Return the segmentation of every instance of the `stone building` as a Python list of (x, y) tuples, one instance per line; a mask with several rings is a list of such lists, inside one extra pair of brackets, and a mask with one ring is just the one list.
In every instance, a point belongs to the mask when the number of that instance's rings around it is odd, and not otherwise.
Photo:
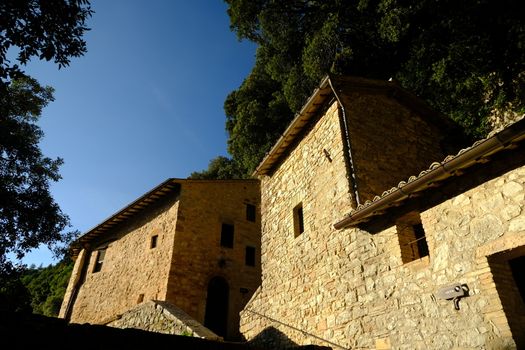
[(59, 316), (76, 323), (108, 324), (137, 305), (153, 300), (162, 305), (171, 304), (226, 339), (238, 338), (239, 313), (260, 283), (260, 217), (259, 212), (260, 190), (258, 180), (242, 180), (222, 181), (169, 179), (135, 201), (80, 237), (74, 246), (76, 261)]
[(355, 78), (326, 77), (254, 173), (261, 179), (262, 253), (262, 283), (241, 313), (241, 331), (246, 338), (269, 348), (280, 348), (306, 344), (317, 344), (339, 349), (496, 349), (525, 347), (525, 208), (525, 155), (524, 149), (525, 119), (481, 141), (465, 144), (453, 125), (395, 83)]

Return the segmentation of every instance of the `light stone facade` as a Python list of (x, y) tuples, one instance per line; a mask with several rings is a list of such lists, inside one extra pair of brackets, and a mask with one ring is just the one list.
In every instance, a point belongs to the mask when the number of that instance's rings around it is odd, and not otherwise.
[(346, 116), (352, 149), (352, 157), (355, 167), (357, 187), (361, 202), (368, 200), (388, 189), (397, 185), (399, 181), (417, 173), (428, 166), (433, 161), (443, 159), (446, 155), (441, 148), (443, 133), (439, 127), (408, 107), (404, 106), (391, 97), (376, 94), (371, 95), (360, 92), (345, 93), (346, 107)]
[[(208, 291), (209, 283), (213, 278), (223, 280), (226, 290), (221, 303), (228, 304), (224, 317), (227, 323), (222, 336), (233, 339), (238, 337), (239, 312), (260, 283), (260, 222), (259, 207), (260, 195), (259, 182), (255, 180), (216, 181), (171, 179), (151, 193), (143, 197), (81, 237), (79, 241), (83, 246), (78, 255), (60, 315), (75, 323), (106, 324), (142, 302), (157, 300), (173, 304), (201, 323), (206, 324), (206, 307), (211, 303)], [(224, 222), (233, 227), (232, 247), (221, 246), (221, 229)], [(252, 267), (246, 265), (246, 247), (255, 247), (255, 262)], [(105, 255), (99, 272), (95, 267), (100, 248), (105, 248)], [(247, 205), (256, 210), (255, 221), (247, 219)]]
[[(408, 109), (390, 96), (366, 92), (347, 94), (342, 106), (338, 100), (325, 98), (324, 107), (276, 162), (271, 171), (261, 172), (262, 248), (262, 283), (241, 313), (241, 332), (249, 340), (265, 348), (287, 348), (296, 345), (315, 344), (344, 349), (500, 349), (524, 346), (525, 307), (517, 278), (510, 269), (509, 261), (525, 254), (525, 154), (520, 143), (515, 150), (506, 150), (468, 169), (464, 175), (443, 181), (438, 188), (430, 188), (360, 225), (337, 230), (333, 225), (355, 208), (355, 192), (368, 199), (429, 167), (432, 162), (442, 160), (446, 154), (440, 153), (438, 134), (446, 132), (433, 124), (420, 131), (417, 126), (425, 116)], [(429, 254), (409, 262), (403, 260), (400, 233), (417, 218), (424, 228)], [(461, 298), (456, 311), (453, 301), (436, 298), (438, 289), (457, 282), (469, 288), (468, 297)], [(353, 170), (345, 158), (345, 131), (350, 137), (351, 150), (355, 152)], [(302, 207), (304, 231), (298, 235), (296, 209)], [(396, 115), (409, 119), (392, 125)], [(378, 115), (393, 115), (390, 120), (376, 120)], [(345, 116), (350, 127), (345, 130), (343, 120)], [(272, 160), (271, 154), (262, 163)], [(411, 153), (413, 147), (421, 150)]]

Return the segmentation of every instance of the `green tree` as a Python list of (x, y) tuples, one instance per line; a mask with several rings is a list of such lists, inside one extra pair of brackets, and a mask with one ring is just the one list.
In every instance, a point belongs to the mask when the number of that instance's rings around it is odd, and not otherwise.
[(18, 64), (12, 64), (7, 57), (8, 51), (15, 48), (16, 60), (21, 64), (25, 64), (34, 56), (48, 61), (53, 60), (60, 68), (69, 65), (71, 57), (77, 57), (83, 55), (86, 51), (86, 44), (82, 37), (88, 29), (85, 25), (86, 20), (93, 14), (88, 0), (1, 0), (0, 5), (0, 83), (5, 83), (20, 76), (22, 72)]
[(210, 161), (207, 169), (200, 172), (192, 172), (188, 178), (191, 179), (240, 179), (245, 177), (242, 171), (237, 163), (233, 159), (222, 156), (218, 156)]
[(30, 303), (33, 313), (41, 314), (47, 316), (58, 316), (63, 299), (69, 280), (73, 267), (73, 263), (70, 259), (66, 258), (55, 265), (51, 265), (45, 268), (31, 268), (23, 272), (21, 279), (22, 284), (26, 287), (30, 299)]
[[(19, 65), (24, 65), (34, 57), (49, 61), (53, 60), (60, 68), (68, 65), (71, 57), (82, 56), (86, 51), (86, 44), (82, 37), (87, 30), (85, 23), (92, 13), (88, 0), (2, 0), (0, 4), (0, 307), (1, 311), (23, 311), (28, 309), (29, 293), (19, 278), (24, 271), (23, 267), (16, 266), (6, 257), (10, 252), (20, 259), (30, 250), (44, 244), (55, 250), (55, 254), (63, 254), (65, 245), (75, 236), (77, 232), (63, 233), (69, 222), (49, 193), (50, 181), (57, 181), (60, 177), (58, 170), (63, 160), (46, 158), (37, 145), (44, 134), (36, 124), (44, 107), (53, 99), (53, 88), (40, 86), (37, 81), (25, 75)], [(58, 303), (56, 295), (54, 299), (47, 302), (46, 310), (55, 310)], [(14, 63), (10, 60), (8, 54), (14, 56)]]
[(60, 180), (58, 169), (62, 162), (61, 158), (51, 159), (43, 155), (38, 144), (43, 135), (41, 130), (36, 123), (41, 114), (42, 109), (53, 99), (53, 88), (40, 86), (36, 80), (28, 77), (11, 82), (0, 98), (0, 274), (9, 272), (13, 266), (7, 259), (7, 253), (13, 253), (17, 258), (21, 258), (30, 250), (36, 248), (41, 244), (52, 246), (58, 242), (68, 242), (72, 234), (61, 233), (68, 225), (68, 217), (64, 215), (49, 193), (50, 182)]
[(21, 313), (31, 313), (31, 296), (28, 290), (22, 282), (21, 277), (24, 270), (18, 269), (9, 271), (9, 274), (4, 273), (0, 273), (0, 313), (3, 317), (8, 313), (18, 312)]
[(520, 0), (467, 0), (463, 1), (441, 0), (357, 0), (353, 1), (331, 0), (226, 0), (231, 26), (240, 39), (251, 40), (258, 44), (256, 63), (251, 73), (239, 88), (229, 95), (225, 103), (229, 151), (248, 173), (252, 171), (291, 120), (324, 75), (328, 73), (343, 74), (383, 79), (395, 78), (405, 87), (429, 102), (434, 108), (454, 119), (472, 136), (484, 136), (488, 130), (487, 119), (491, 114), (507, 111), (521, 113), (525, 112), (525, 18), (522, 14)]
[(229, 134), (228, 145), (228, 150), (246, 175), (251, 175), (256, 166), (278, 137), (291, 118), (292, 113), (285, 99), (283, 92), (279, 90), (279, 85), (262, 70), (254, 69), (243, 84), (243, 88), (233, 92), (227, 97), (224, 106), (226, 117), (226, 128)]
[(53, 60), (60, 68), (69, 64), (70, 58), (82, 55), (86, 50), (86, 45), (82, 37), (86, 30), (85, 22), (93, 14), (88, 0), (5, 0), (0, 2), (0, 277), (13, 272), (13, 264), (6, 259), (8, 253), (14, 253), (17, 258), (21, 258), (26, 252), (43, 244), (52, 245), (57, 242), (67, 241), (76, 233), (60, 234), (68, 224), (68, 218), (62, 212), (49, 193), (49, 182), (59, 180), (58, 168), (63, 160), (44, 157), (37, 144), (44, 134), (36, 124), (42, 110), (53, 98), (53, 88), (40, 86), (37, 81), (24, 75), (18, 64), (11, 62), (8, 58), (8, 53), (16, 56), (15, 61), (24, 65), (33, 57), (46, 60)]

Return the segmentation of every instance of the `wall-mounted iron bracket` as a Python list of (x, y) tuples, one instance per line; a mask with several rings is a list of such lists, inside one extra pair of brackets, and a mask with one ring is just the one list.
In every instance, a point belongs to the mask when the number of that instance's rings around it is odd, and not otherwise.
[(456, 310), (460, 310), (460, 306), (459, 303), (460, 299), (469, 295), (469, 287), (465, 284), (457, 283), (452, 284), (439, 289), (435, 294), (436, 298), (440, 299), (449, 300), (453, 300), (454, 306)]

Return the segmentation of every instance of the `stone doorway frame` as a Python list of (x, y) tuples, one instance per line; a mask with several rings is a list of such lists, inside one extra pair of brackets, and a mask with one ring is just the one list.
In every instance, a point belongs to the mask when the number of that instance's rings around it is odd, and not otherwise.
[[(493, 325), (498, 336), (502, 338), (513, 338), (518, 347), (525, 345), (525, 337), (523, 336), (519, 326), (518, 316), (509, 311), (513, 302), (524, 304), (511, 273), (508, 261), (516, 257), (525, 256), (525, 232), (519, 232), (517, 233), (507, 234), (497, 239), (480, 246), (476, 251), (476, 272), (480, 285), (481, 293), (486, 296), (488, 302), (482, 311), (485, 318), (489, 323)], [(525, 309), (525, 305), (519, 305), (519, 307)], [(510, 301), (509, 298), (519, 299)]]

